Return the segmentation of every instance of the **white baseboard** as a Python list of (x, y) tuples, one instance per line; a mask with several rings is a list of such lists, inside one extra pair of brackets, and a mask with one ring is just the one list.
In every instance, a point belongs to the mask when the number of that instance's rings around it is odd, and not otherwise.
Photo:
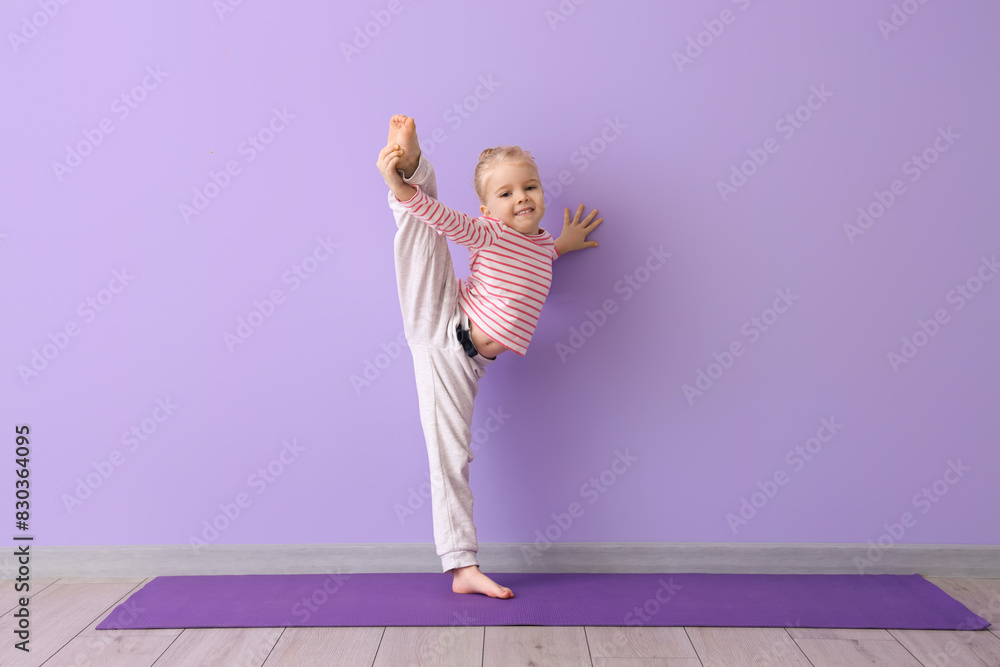
[[(1000, 578), (1000, 546), (978, 545), (890, 545), (882, 548), (869, 544), (804, 543), (682, 543), (630, 542), (622, 543), (557, 543), (537, 545), (530, 543), (480, 543), (478, 557), (483, 572), (747, 573), (786, 574), (918, 574), (926, 576), (973, 578)], [(330, 545), (211, 545), (197, 549), (187, 545), (97, 546), (30, 546), (30, 576), (40, 578), (70, 577), (89, 578), (188, 575), (299, 573), (442, 572), (433, 543), (365, 543)], [(0, 579), (18, 577), (18, 563), (12, 547), (0, 553)]]

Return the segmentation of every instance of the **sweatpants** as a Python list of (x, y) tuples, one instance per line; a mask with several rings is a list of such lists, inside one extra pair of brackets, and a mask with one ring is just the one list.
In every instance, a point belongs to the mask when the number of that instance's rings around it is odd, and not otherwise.
[[(470, 327), (468, 317), (459, 304), (457, 281), (446, 237), (402, 207), (390, 190), (388, 197), (398, 228), (394, 241), (396, 277), (405, 336), (413, 359), (420, 417), (430, 466), (431, 499), (435, 546), (444, 571), (477, 564), (478, 541), (473, 518), (473, 497), (469, 484), (469, 464), (474, 459), (471, 447), (471, 424), (474, 400), (486, 369), (493, 361), (477, 353), (470, 358), (458, 335), (458, 331), (467, 332)], [(418, 184), (431, 197), (437, 199), (435, 172), (430, 162), (421, 154), (416, 172), (404, 182)]]

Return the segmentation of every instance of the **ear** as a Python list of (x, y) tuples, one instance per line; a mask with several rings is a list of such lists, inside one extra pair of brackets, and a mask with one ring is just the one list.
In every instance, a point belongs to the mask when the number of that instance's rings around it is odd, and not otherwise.
[(481, 205), (480, 210), (481, 208), (481, 214), (485, 216), (489, 214), (489, 210), (485, 205)]

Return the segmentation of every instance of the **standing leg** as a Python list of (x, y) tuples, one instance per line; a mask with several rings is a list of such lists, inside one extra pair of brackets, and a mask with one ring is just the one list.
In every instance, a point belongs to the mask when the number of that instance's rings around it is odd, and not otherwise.
[(454, 351), (425, 346), (415, 345), (410, 347), (414, 362), (420, 416), (427, 449), (430, 472), (433, 528), (437, 555), (441, 558), (442, 572), (477, 564), (478, 541), (473, 516), (473, 496), (469, 483), (469, 465), (473, 459), (471, 448), (471, 423), (474, 399), (478, 392), (478, 379)]

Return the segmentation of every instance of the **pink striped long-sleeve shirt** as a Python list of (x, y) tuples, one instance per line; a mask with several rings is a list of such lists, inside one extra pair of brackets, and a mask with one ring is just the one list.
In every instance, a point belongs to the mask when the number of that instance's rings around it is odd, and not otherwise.
[(413, 197), (399, 204), (428, 224), (437, 232), (470, 249), (470, 274), (467, 279), (459, 281), (459, 303), (472, 322), (488, 336), (521, 356), (525, 355), (551, 284), (552, 262), (560, 256), (550, 233), (541, 228), (536, 235), (523, 234), (498, 219), (487, 216), (474, 218), (446, 206), (430, 196), (418, 185), (409, 184), (418, 191)]

